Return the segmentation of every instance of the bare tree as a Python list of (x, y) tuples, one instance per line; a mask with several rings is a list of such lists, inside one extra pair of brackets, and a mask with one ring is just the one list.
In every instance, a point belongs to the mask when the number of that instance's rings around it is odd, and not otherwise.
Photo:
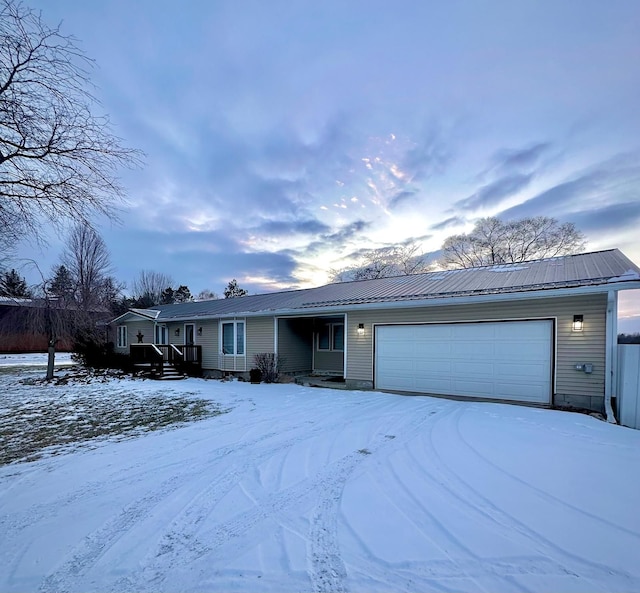
[(41, 216), (45, 217), (56, 226), (68, 218), (88, 225), (92, 215), (98, 213), (115, 218), (115, 205), (125, 197), (115, 172), (122, 166), (130, 166), (138, 162), (140, 153), (123, 147), (120, 139), (113, 135), (108, 117), (94, 114), (98, 105), (92, 91), (89, 72), (93, 64), (78, 47), (74, 38), (61, 33), (59, 27), (51, 28), (41, 21), (40, 14), (26, 7), (18, 0), (0, 0), (0, 235), (14, 243), (26, 235), (41, 239)]
[(97, 232), (87, 225), (78, 223), (71, 231), (63, 255), (63, 262), (75, 282), (75, 295), (78, 306), (85, 311), (94, 310), (104, 305), (105, 290), (107, 283), (112, 284), (108, 279), (111, 270), (110, 255), (107, 247), (104, 241)]
[(149, 270), (142, 270), (134, 280), (131, 289), (134, 306), (142, 308), (150, 307), (158, 304), (162, 302), (163, 293), (165, 289), (170, 288), (173, 284), (173, 279), (169, 276), (163, 273)]
[(427, 271), (431, 268), (426, 262), (425, 256), (422, 252), (418, 243), (414, 242), (390, 246), (378, 249), (365, 250), (355, 266), (331, 271), (331, 282), (337, 282), (382, 278), (396, 276), (422, 273)]
[(561, 224), (554, 218), (540, 216), (504, 222), (494, 217), (480, 219), (470, 233), (454, 235), (446, 239), (443, 245), (443, 254), (440, 264), (450, 268), (465, 268), (507, 263), (513, 263), (548, 257), (577, 253), (583, 249), (586, 243), (584, 235), (571, 223)]

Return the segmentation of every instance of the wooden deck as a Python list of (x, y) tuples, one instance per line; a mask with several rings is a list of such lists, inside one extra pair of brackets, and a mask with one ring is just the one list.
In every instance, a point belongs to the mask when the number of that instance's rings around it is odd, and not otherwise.
[(202, 350), (200, 345), (147, 344), (131, 344), (130, 349), (130, 357), (135, 368), (146, 370), (155, 378), (179, 378), (183, 376), (200, 376), (202, 372)]

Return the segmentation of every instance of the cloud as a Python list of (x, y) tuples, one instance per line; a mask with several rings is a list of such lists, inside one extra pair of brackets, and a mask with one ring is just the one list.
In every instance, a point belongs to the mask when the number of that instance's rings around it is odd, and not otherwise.
[(528, 186), (532, 180), (533, 174), (516, 174), (498, 179), (482, 187), (472, 195), (454, 203), (455, 209), (475, 210), (481, 208), (489, 207), (502, 201), (507, 198), (512, 196)]
[(613, 202), (625, 202), (637, 199), (637, 192), (640, 185), (640, 168), (639, 153), (624, 153), (614, 157), (585, 170), (574, 178), (558, 184), (542, 192), (518, 205), (502, 211), (499, 216), (505, 219), (514, 219), (543, 214), (556, 217), (562, 217), (568, 213), (587, 209), (597, 209)]
[(393, 209), (404, 203), (412, 201), (414, 197), (418, 194), (417, 190), (400, 190), (396, 195), (392, 197), (388, 203), (388, 208)]
[(620, 230), (628, 228), (640, 228), (640, 201), (613, 204), (599, 208), (573, 212), (566, 215), (566, 218), (575, 224), (577, 228), (583, 231), (591, 233), (596, 233), (609, 230)]
[(334, 232), (329, 232), (321, 235), (318, 240), (312, 242), (303, 248), (292, 252), (298, 256), (303, 257), (312, 257), (326, 250), (342, 249), (347, 245), (356, 241), (366, 241), (366, 238), (359, 236), (362, 232), (371, 226), (371, 223), (364, 220), (358, 220), (344, 225)]
[(322, 240), (333, 244), (337, 243), (339, 244), (349, 240), (353, 239), (356, 234), (360, 233), (364, 230), (369, 227), (371, 223), (363, 220), (357, 220), (344, 226), (337, 231), (332, 233), (323, 235)]
[(510, 172), (514, 170), (520, 171), (523, 170), (529, 170), (537, 164), (542, 155), (551, 148), (551, 143), (547, 142), (541, 142), (522, 149), (505, 149), (497, 152), (493, 157), (494, 167), (502, 171)]
[[(173, 277), (177, 284), (187, 284), (194, 293), (206, 287), (220, 294), (230, 278), (271, 278), (280, 285), (291, 286), (298, 285), (295, 273), (298, 264), (294, 253), (285, 251), (270, 251), (258, 249), (248, 251), (245, 244), (239, 237), (237, 229), (231, 225), (227, 228), (215, 231), (196, 233), (192, 232), (166, 233), (159, 231), (134, 231), (123, 229), (114, 229), (104, 234), (111, 249), (113, 260), (117, 262), (117, 277), (129, 285), (141, 269), (148, 269), (162, 271)], [(252, 292), (268, 290), (269, 286), (255, 285), (244, 286)], [(155, 245), (153, 250), (148, 249), (148, 245)]]
[(421, 134), (416, 144), (406, 152), (402, 160), (402, 168), (408, 171), (412, 182), (423, 182), (434, 175), (442, 172), (452, 157), (452, 149), (450, 144), (444, 140), (443, 133), (439, 127), (433, 126)]
[(276, 220), (268, 220), (255, 227), (251, 227), (248, 231), (264, 236), (285, 236), (293, 234), (314, 235), (322, 234), (327, 235), (331, 230), (329, 226), (315, 219), (290, 220), (288, 221)]
[(431, 226), (430, 228), (433, 230), (438, 231), (454, 226), (458, 226), (464, 224), (465, 220), (460, 217), (455, 216), (446, 219), (441, 222)]

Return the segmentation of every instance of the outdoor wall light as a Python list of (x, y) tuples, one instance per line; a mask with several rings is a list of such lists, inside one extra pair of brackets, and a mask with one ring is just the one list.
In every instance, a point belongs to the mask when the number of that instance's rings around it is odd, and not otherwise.
[(357, 329), (358, 336), (359, 335), (364, 335), (365, 331), (364, 325), (363, 323), (359, 323)]
[(579, 332), (583, 331), (584, 322), (583, 319), (583, 315), (574, 315), (573, 318), (572, 331)]
[(198, 335), (201, 336), (202, 334), (202, 332), (203, 328), (201, 327), (199, 327), (197, 331)]
[(175, 331), (175, 336), (179, 336), (180, 334), (180, 328), (177, 328)]

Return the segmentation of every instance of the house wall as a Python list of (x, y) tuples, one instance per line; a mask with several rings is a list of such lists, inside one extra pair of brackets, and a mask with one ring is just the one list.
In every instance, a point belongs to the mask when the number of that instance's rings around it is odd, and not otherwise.
[[(114, 351), (118, 353), (127, 354), (129, 353), (129, 346), (133, 344), (134, 345), (139, 343), (137, 337), (138, 331), (144, 335), (141, 343), (149, 344), (154, 342), (154, 327), (153, 322), (144, 320), (139, 321), (131, 321), (121, 324), (116, 323), (112, 325), (112, 330), (111, 334), (114, 344)], [(120, 325), (127, 325), (127, 348), (117, 348), (117, 327)]]
[(274, 353), (274, 334), (275, 330), (273, 317), (252, 317), (246, 319), (246, 362), (247, 366), (246, 371), (254, 367), (254, 355), (264, 353)]
[[(211, 370), (219, 368), (218, 363), (220, 347), (219, 346), (219, 326), (217, 320), (196, 321), (196, 330), (195, 343), (202, 346), (202, 366), (203, 370)], [(202, 335), (197, 335), (198, 327), (202, 327)]]
[(325, 351), (316, 349), (314, 355), (314, 360), (313, 371), (343, 373), (344, 367), (344, 351)]
[(310, 319), (285, 319), (278, 319), (278, 354), (281, 361), (281, 370), (286, 373), (295, 373), (312, 372), (312, 367), (313, 321)]
[[(554, 392), (554, 404), (576, 406), (592, 409), (601, 409), (604, 395), (605, 355), (606, 293), (581, 296), (453, 306), (443, 306), (409, 309), (387, 309), (349, 312), (347, 333), (349, 346), (347, 376), (348, 385), (361, 388), (373, 386), (373, 324), (394, 323), (412, 323), (492, 320), (509, 319), (556, 318), (556, 382)], [(582, 314), (584, 318), (584, 331), (572, 332), (573, 314)], [(588, 374), (575, 370), (576, 363), (593, 363), (593, 374)], [(358, 323), (365, 323), (365, 334), (360, 337), (357, 333)]]

